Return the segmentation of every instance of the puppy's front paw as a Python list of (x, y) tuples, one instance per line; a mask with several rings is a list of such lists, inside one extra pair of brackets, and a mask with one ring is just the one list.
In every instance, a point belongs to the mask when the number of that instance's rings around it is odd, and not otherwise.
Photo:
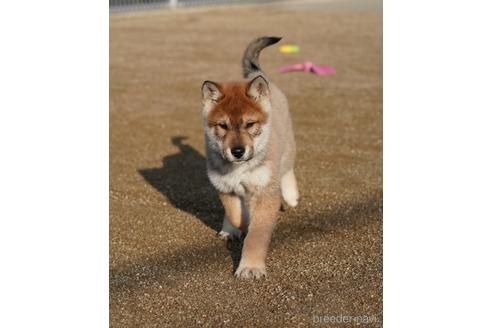
[(232, 241), (238, 239), (240, 239), (242, 234), (240, 230), (230, 232), (222, 230), (217, 234), (218, 238), (224, 241)]
[(259, 279), (260, 279), (266, 276), (266, 271), (264, 267), (241, 267), (241, 266), (236, 270), (235, 275), (238, 278), (252, 279), (250, 278)]

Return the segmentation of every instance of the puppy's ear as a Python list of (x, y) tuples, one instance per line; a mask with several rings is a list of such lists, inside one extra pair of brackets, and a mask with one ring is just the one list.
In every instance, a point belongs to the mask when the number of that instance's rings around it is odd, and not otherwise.
[(262, 100), (263, 99), (267, 99), (270, 95), (270, 91), (268, 83), (265, 78), (261, 75), (259, 75), (251, 81), (249, 83), (247, 89), (247, 95), (252, 98), (258, 101)]
[(202, 98), (204, 102), (213, 101), (211, 102), (216, 102), (220, 100), (223, 96), (222, 92), (221, 91), (221, 86), (217, 83), (210, 81), (205, 81), (202, 85)]

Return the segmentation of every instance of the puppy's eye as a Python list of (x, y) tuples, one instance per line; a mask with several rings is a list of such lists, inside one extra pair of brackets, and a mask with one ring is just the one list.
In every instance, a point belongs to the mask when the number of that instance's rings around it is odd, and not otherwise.
[(256, 125), (256, 122), (249, 122), (246, 124), (246, 128), (248, 129), (254, 126), (255, 123)]
[(218, 123), (217, 125), (221, 128), (225, 130), (227, 130), (227, 124), (225, 123)]

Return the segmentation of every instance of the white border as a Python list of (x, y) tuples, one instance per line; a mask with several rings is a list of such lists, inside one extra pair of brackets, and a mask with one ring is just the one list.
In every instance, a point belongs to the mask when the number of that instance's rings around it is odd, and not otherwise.
[(104, 1), (60, 1), (8, 1), (3, 3), (0, 12), (0, 180), (0, 327), (108, 327), (108, 67), (108, 4)]
[(492, 27), (490, 2), (482, 1), (387, 1), (384, 8), (384, 275), (384, 322), (387, 327), (484, 327), (490, 324), (491, 266), (492, 170), (492, 51), (490, 38)]
[[(0, 327), (104, 327), (108, 325), (108, 4), (95, 0), (91, 2), (43, 1), (5, 2), (0, 13), (0, 67), (0, 310)], [(491, 305), (491, 172), (491, 88), (492, 66), (490, 4), (485, 1), (416, 1), (385, 2), (384, 69), (384, 187), (385, 197), (384, 220), (384, 322), (387, 327), (479, 327), (488, 325)]]

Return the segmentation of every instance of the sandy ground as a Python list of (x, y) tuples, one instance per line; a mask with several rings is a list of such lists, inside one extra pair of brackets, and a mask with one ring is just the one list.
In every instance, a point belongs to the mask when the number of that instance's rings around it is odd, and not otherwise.
[[(379, 5), (349, 6), (321, 5), (317, 2), (297, 6), (275, 5), (225, 7), (144, 13), (110, 17), (110, 323), (112, 327), (220, 326), (263, 327), (304, 326), (351, 327), (359, 320), (378, 321), (358, 324), (365, 327), (382, 327), (382, 14)], [(232, 277), (239, 260), (241, 243), (226, 245), (216, 237), (223, 214), (217, 195), (207, 180), (204, 159), (204, 143), (200, 110), (200, 88), (202, 81), (208, 79), (220, 81), (240, 78), (240, 59), (247, 42), (260, 35), (284, 36), (284, 43), (298, 43), (302, 49), (298, 55), (284, 55), (274, 46), (264, 51), (260, 61), (265, 71), (287, 95), (290, 102), (298, 146), (297, 174), (302, 198), (298, 208), (281, 213), (267, 261), (268, 277), (262, 281), (241, 281)], [(304, 73), (279, 74), (276, 67), (306, 60), (336, 66), (337, 74), (327, 78)], [(342, 316), (351, 322), (340, 323), (318, 322), (325, 316)]]

